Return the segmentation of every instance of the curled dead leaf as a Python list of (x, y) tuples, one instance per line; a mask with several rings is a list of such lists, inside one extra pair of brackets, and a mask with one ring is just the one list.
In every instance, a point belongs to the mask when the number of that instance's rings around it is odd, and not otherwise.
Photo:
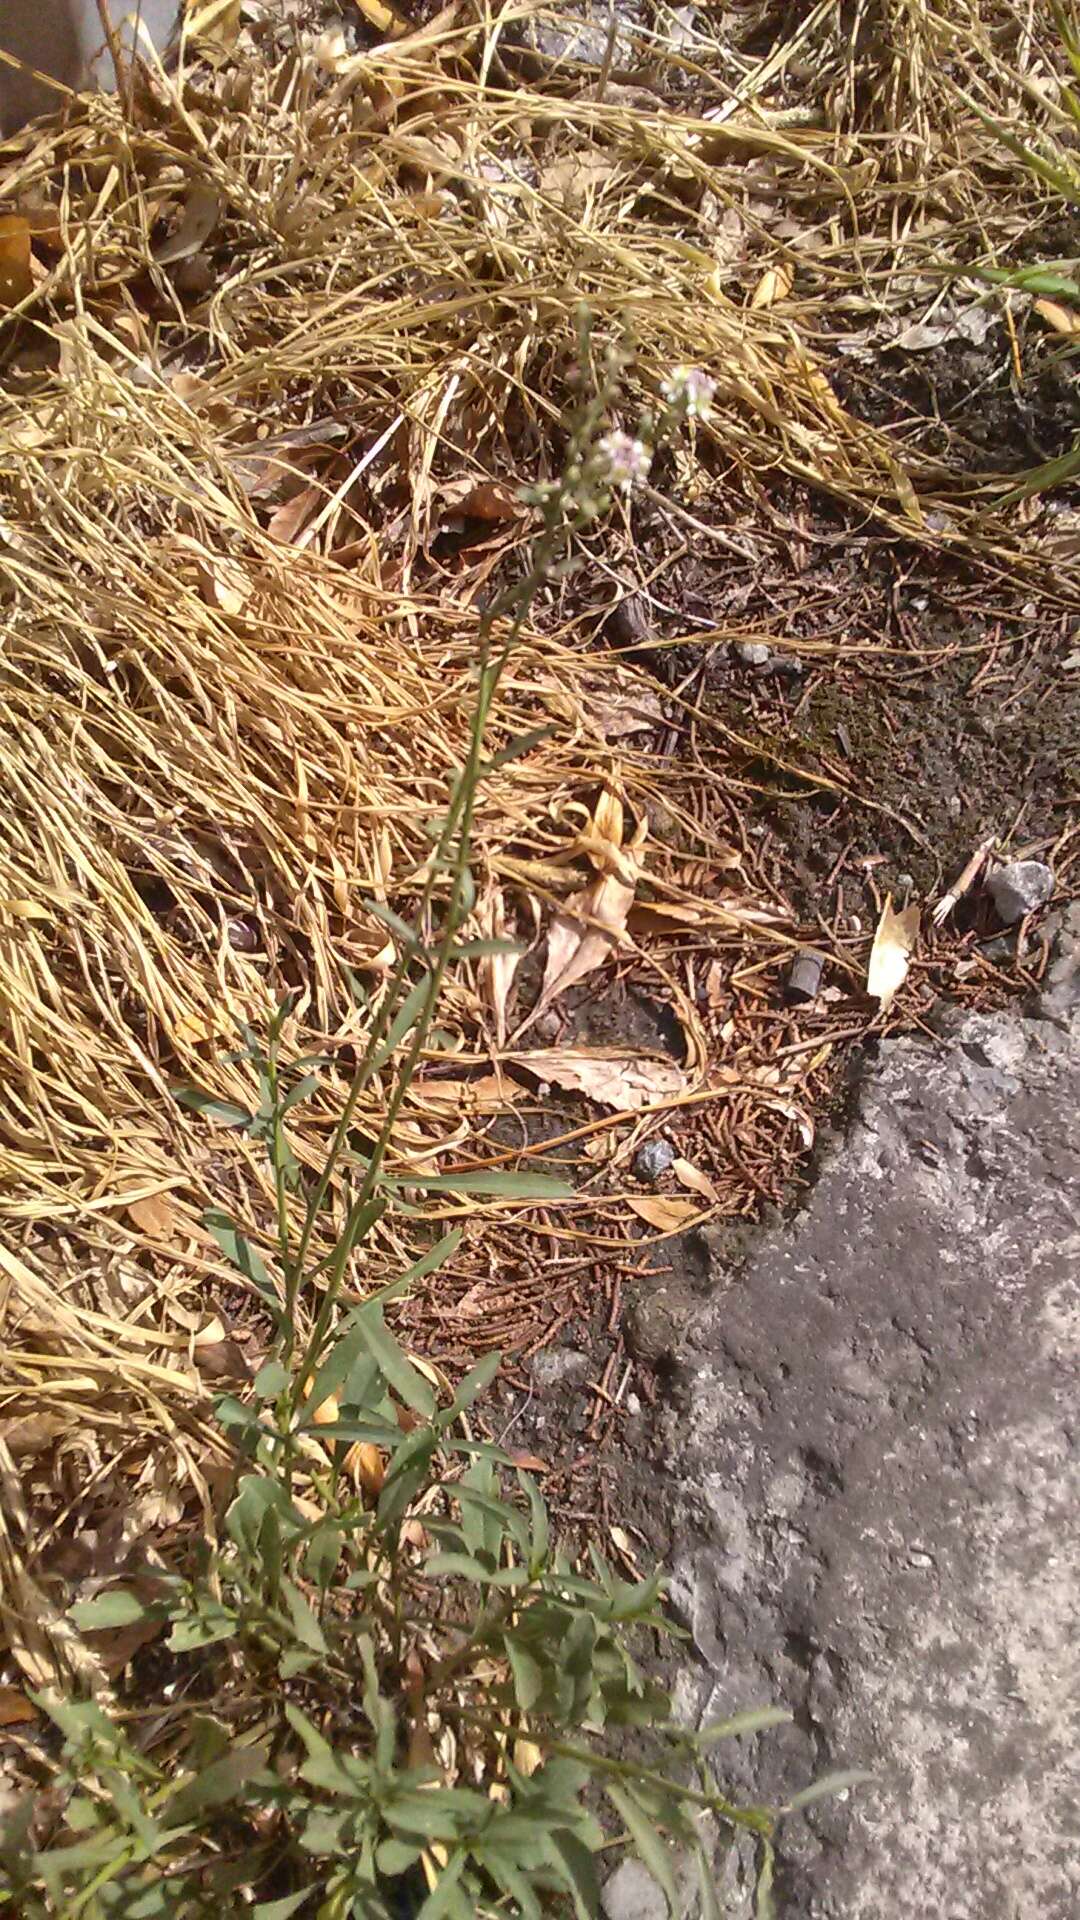
[(1054, 332), (1065, 335), (1072, 335), (1080, 333), (1080, 311), (1068, 308), (1050, 299), (1041, 298), (1034, 301), (1034, 310)]
[(213, 556), (206, 554), (197, 562), (197, 574), (200, 591), (205, 602), (231, 617), (238, 615), (253, 593), (253, 585), (241, 564), (222, 556)]
[(32, 292), (34, 283), (31, 247), (31, 232), (29, 220), (21, 214), (7, 214), (0, 217), (0, 310), (16, 307)]
[(712, 1181), (689, 1161), (680, 1157), (673, 1162), (671, 1171), (680, 1184), (690, 1190), (698, 1193), (711, 1205), (718, 1204), (719, 1195)]
[(691, 1221), (700, 1217), (702, 1210), (695, 1202), (663, 1196), (628, 1196), (627, 1203), (631, 1209), (650, 1226), (663, 1233), (682, 1231)]
[(154, 262), (160, 266), (174, 264), (189, 258), (200, 252), (207, 240), (219, 224), (225, 205), (217, 192), (206, 184), (197, 184), (190, 192), (179, 224), (175, 231), (153, 249)]
[(881, 1013), (887, 1012), (897, 992), (906, 978), (911, 954), (918, 936), (921, 915), (917, 905), (913, 903), (897, 914), (892, 908), (892, 896), (887, 895), (876, 932), (869, 961), (866, 988), (868, 994), (879, 1000)]
[(0, 1728), (31, 1723), (39, 1717), (39, 1711), (20, 1688), (4, 1684), (0, 1688)]
[(348, 1450), (344, 1458), (344, 1466), (357, 1485), (370, 1495), (377, 1496), (381, 1490), (385, 1479), (385, 1459), (379, 1447), (369, 1442), (356, 1442)]
[(788, 263), (784, 262), (765, 271), (759, 280), (750, 299), (750, 310), (768, 309), (789, 296), (794, 283), (794, 272)]
[(529, 1777), (537, 1771), (543, 1760), (543, 1752), (536, 1743), (524, 1737), (518, 1737), (514, 1743), (513, 1753), (514, 1765), (523, 1776)]
[[(415, 1081), (410, 1091), (411, 1097), (424, 1106), (464, 1113), (491, 1113), (505, 1110), (523, 1097), (524, 1089), (504, 1075), (490, 1074), (473, 1081), (432, 1079)], [(440, 1147), (445, 1147), (446, 1141), (440, 1141)]]
[(54, 917), (53, 911), (39, 902), (29, 899), (17, 898), (0, 901), (0, 910), (16, 919), (38, 922), (49, 921)]
[(583, 1093), (587, 1097), (618, 1112), (635, 1112), (670, 1101), (687, 1091), (689, 1083), (684, 1070), (671, 1060), (607, 1050), (550, 1049), (507, 1056), (541, 1081), (554, 1084), (566, 1090)]
[(126, 1212), (131, 1223), (149, 1237), (160, 1240), (171, 1238), (175, 1232), (176, 1218), (173, 1205), (166, 1191), (155, 1194), (143, 1196), (127, 1203)]

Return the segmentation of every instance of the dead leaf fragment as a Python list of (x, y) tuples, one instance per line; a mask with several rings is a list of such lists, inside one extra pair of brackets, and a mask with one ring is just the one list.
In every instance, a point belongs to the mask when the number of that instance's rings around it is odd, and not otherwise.
[(717, 1204), (719, 1200), (718, 1192), (710, 1179), (690, 1162), (680, 1157), (673, 1162), (671, 1170), (678, 1182), (690, 1190), (698, 1193), (710, 1204)]
[(166, 1240), (173, 1237), (175, 1230), (175, 1211), (167, 1192), (142, 1197), (127, 1204), (126, 1210), (128, 1218), (139, 1231), (156, 1240)]
[(357, 10), (374, 30), (388, 39), (395, 40), (402, 38), (411, 31), (409, 22), (405, 19), (383, 0), (353, 0)]
[(1034, 310), (1054, 332), (1065, 335), (1074, 335), (1080, 332), (1080, 311), (1068, 308), (1052, 300), (1039, 298), (1034, 303)]
[(794, 282), (794, 274), (788, 263), (782, 263), (766, 270), (758, 281), (750, 300), (750, 310), (765, 310), (787, 298), (792, 290)]
[(0, 215), (0, 309), (10, 309), (20, 304), (33, 290), (30, 223), (25, 216), (17, 214)]
[(629, 1196), (627, 1202), (632, 1210), (650, 1226), (662, 1233), (679, 1231), (701, 1215), (701, 1208), (692, 1201), (662, 1196), (648, 1197)]
[(5, 1727), (31, 1723), (39, 1717), (38, 1710), (18, 1687), (3, 1684), (0, 1688), (0, 1727)]
[(350, 1447), (345, 1455), (343, 1464), (358, 1486), (370, 1495), (377, 1496), (381, 1490), (385, 1479), (385, 1459), (379, 1447), (369, 1442), (357, 1442)]
[(624, 1053), (616, 1050), (549, 1049), (507, 1056), (541, 1081), (554, 1084), (566, 1090), (583, 1093), (586, 1097), (619, 1112), (637, 1112), (669, 1101), (686, 1092), (689, 1083), (684, 1070), (671, 1060)]
[(153, 248), (153, 259), (158, 266), (170, 265), (189, 258), (199, 252), (218, 225), (225, 205), (218, 193), (206, 185), (198, 184), (192, 188), (185, 205), (181, 220), (176, 230)]
[(911, 954), (918, 936), (921, 915), (917, 904), (910, 905), (897, 914), (893, 911), (891, 894), (886, 899), (875, 935), (869, 962), (866, 989), (869, 995), (879, 1000), (881, 1013), (887, 1012), (897, 992), (906, 978)]
[(196, 568), (200, 591), (206, 604), (215, 607), (231, 618), (240, 613), (253, 592), (253, 585), (245, 570), (236, 562), (223, 556), (205, 554), (200, 557)]
[(188, 32), (193, 36), (211, 44), (228, 49), (235, 43), (239, 32), (241, 9), (241, 0), (187, 0)]
[(554, 998), (604, 963), (623, 939), (627, 916), (634, 899), (634, 889), (611, 875), (601, 876), (589, 889), (572, 896), (554, 918), (549, 932), (547, 960), (537, 1012), (544, 1011)]
[[(479, 969), (482, 986), (494, 1016), (497, 1045), (501, 1048), (506, 1044), (508, 998), (523, 954), (519, 951), (492, 954), (481, 960)], [(506, 940), (511, 931), (502, 890), (493, 884), (478, 903), (477, 917), (484, 936), (494, 940)]]
[(526, 1777), (533, 1775), (542, 1763), (543, 1753), (537, 1744), (520, 1736), (514, 1743), (513, 1754), (514, 1764), (518, 1771)]

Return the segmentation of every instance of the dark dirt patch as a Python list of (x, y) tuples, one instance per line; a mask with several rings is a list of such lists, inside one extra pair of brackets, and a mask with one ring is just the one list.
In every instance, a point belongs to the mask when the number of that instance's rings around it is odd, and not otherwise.
[(1035, 334), (1024, 342), (1024, 384), (1017, 383), (1008, 335), (997, 325), (978, 346), (958, 336), (924, 351), (912, 352), (898, 346), (838, 361), (832, 368), (832, 384), (845, 407), (859, 419), (896, 433), (904, 450), (915, 451), (924, 459), (946, 459), (956, 479), (985, 474), (1009, 474), (1056, 458), (1070, 449), (1080, 429), (1080, 397), (1074, 357), (1058, 343)]

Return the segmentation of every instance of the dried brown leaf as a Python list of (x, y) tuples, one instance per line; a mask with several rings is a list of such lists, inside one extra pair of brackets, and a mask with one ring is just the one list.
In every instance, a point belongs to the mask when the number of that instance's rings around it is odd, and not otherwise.
[(8, 1685), (0, 1685), (0, 1728), (31, 1723), (39, 1717), (39, 1711), (20, 1688)]
[[(506, 1043), (508, 998), (522, 957), (521, 952), (492, 954), (481, 961), (479, 971), (484, 992), (494, 1015), (497, 1046), (503, 1047)], [(477, 917), (483, 936), (493, 939), (506, 939), (512, 931), (506, 911), (502, 889), (492, 884), (478, 902)]]
[(352, 0), (357, 10), (374, 30), (386, 39), (394, 40), (402, 38), (411, 31), (410, 23), (384, 0)]
[(205, 602), (231, 617), (238, 615), (251, 597), (253, 584), (244, 569), (239, 563), (223, 556), (203, 554), (196, 566), (200, 590)]
[(671, 1170), (677, 1180), (686, 1188), (699, 1194), (710, 1204), (718, 1204), (719, 1194), (709, 1177), (684, 1158), (679, 1157), (673, 1162)]
[(887, 1012), (897, 992), (906, 978), (911, 954), (919, 932), (920, 914), (918, 905), (912, 904), (896, 914), (890, 894), (886, 899), (875, 935), (869, 962), (866, 989), (869, 995), (878, 999), (882, 1013)]
[(317, 484), (304, 488), (287, 500), (272, 513), (266, 527), (268, 537), (282, 544), (291, 544), (296, 541), (314, 516), (324, 497), (324, 489)]
[(514, 1764), (518, 1771), (528, 1778), (537, 1771), (543, 1760), (543, 1752), (536, 1743), (524, 1737), (519, 1737), (514, 1740), (513, 1755)]
[(17, 214), (0, 215), (0, 310), (13, 308), (18, 305), (32, 292), (34, 283), (32, 265), (30, 224), (25, 216)]
[(176, 1225), (175, 1209), (166, 1191), (143, 1196), (128, 1203), (126, 1209), (127, 1217), (139, 1231), (156, 1240), (169, 1240), (175, 1237)]
[(1065, 307), (1058, 303), (1048, 299), (1041, 298), (1034, 301), (1034, 310), (1054, 332), (1065, 335), (1072, 335), (1080, 333), (1080, 311)]
[(662, 1196), (629, 1196), (626, 1202), (636, 1214), (657, 1231), (665, 1233), (679, 1231), (685, 1228), (691, 1220), (700, 1217), (702, 1209), (692, 1201)]
[(608, 959), (621, 941), (635, 890), (611, 874), (600, 876), (587, 890), (572, 896), (554, 918), (549, 932), (547, 957), (541, 993), (533, 1019), (562, 992), (585, 977)]
[(794, 272), (786, 262), (765, 270), (758, 282), (750, 299), (750, 310), (766, 310), (789, 296), (794, 283)]
[(162, 266), (176, 263), (191, 257), (200, 251), (221, 220), (224, 204), (219, 194), (209, 186), (200, 183), (194, 186), (189, 193), (180, 222), (176, 230), (152, 249), (155, 264)]
[(578, 1093), (620, 1112), (634, 1112), (669, 1102), (686, 1091), (689, 1083), (684, 1072), (674, 1061), (612, 1050), (587, 1051), (566, 1048), (542, 1050), (508, 1056), (539, 1079)]

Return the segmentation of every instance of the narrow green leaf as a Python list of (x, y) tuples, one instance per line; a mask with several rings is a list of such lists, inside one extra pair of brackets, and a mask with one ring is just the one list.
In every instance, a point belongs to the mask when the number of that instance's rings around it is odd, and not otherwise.
[(865, 1783), (875, 1778), (872, 1773), (863, 1769), (848, 1769), (834, 1771), (822, 1777), (792, 1797), (782, 1810), (786, 1814), (802, 1809), (820, 1800), (842, 1792), (853, 1786)]
[(549, 1860), (572, 1895), (578, 1920), (597, 1920), (601, 1913), (599, 1886), (592, 1854), (575, 1833), (568, 1829), (555, 1827), (544, 1836)]
[(292, 1087), (281, 1102), (281, 1111), (283, 1115), (288, 1112), (295, 1106), (310, 1097), (319, 1084), (319, 1073), (309, 1073)]
[(476, 1855), (502, 1889), (516, 1901), (520, 1920), (541, 1920), (542, 1910), (535, 1895), (511, 1854), (491, 1844), (475, 1847)]
[(717, 1895), (715, 1873), (704, 1847), (699, 1843), (695, 1851), (695, 1856), (698, 1875), (701, 1909), (701, 1920), (723, 1920), (722, 1914)]
[(559, 1200), (573, 1197), (574, 1187), (568, 1182), (545, 1174), (504, 1172), (465, 1172), (430, 1175), (418, 1170), (399, 1180), (387, 1181), (387, 1185), (413, 1185), (426, 1192), (474, 1194), (505, 1199), (528, 1200)]
[(1075, 276), (1057, 272), (1047, 266), (1011, 269), (978, 268), (978, 276), (996, 285), (1002, 285), (1040, 295), (1061, 297), (1080, 303), (1080, 285)]
[(329, 1652), (324, 1635), (317, 1619), (307, 1600), (291, 1580), (283, 1578), (280, 1583), (297, 1636), (303, 1645), (317, 1653), (325, 1655)]
[(289, 1386), (291, 1377), (283, 1365), (277, 1360), (267, 1362), (257, 1371), (253, 1384), (254, 1392), (257, 1398), (264, 1400), (274, 1399)]
[(161, 1609), (149, 1606), (131, 1592), (123, 1589), (116, 1589), (72, 1606), (68, 1616), (79, 1630), (94, 1631), (125, 1626), (160, 1613)]
[(162, 1810), (168, 1817), (170, 1827), (185, 1825), (197, 1816), (212, 1808), (224, 1805), (238, 1797), (249, 1780), (266, 1766), (266, 1750), (259, 1747), (238, 1747), (223, 1756), (181, 1787), (169, 1800)]
[(758, 1732), (765, 1729), (792, 1722), (793, 1716), (789, 1711), (778, 1707), (764, 1707), (740, 1712), (723, 1721), (702, 1726), (693, 1737), (694, 1744), (706, 1747), (725, 1739)]
[(208, 1209), (203, 1213), (203, 1223), (213, 1236), (227, 1259), (265, 1295), (277, 1302), (277, 1291), (260, 1255), (230, 1217), (220, 1210)]
[(532, 1475), (519, 1469), (517, 1474), (518, 1482), (525, 1493), (530, 1507), (531, 1527), (530, 1566), (535, 1573), (546, 1565), (549, 1551), (549, 1524), (546, 1505)]
[(446, 1414), (440, 1417), (448, 1425), (453, 1424), (473, 1403), (492, 1381), (498, 1372), (502, 1362), (502, 1352), (496, 1351), (485, 1356), (466, 1376), (457, 1389), (452, 1403)]
[(227, 1126), (249, 1127), (254, 1117), (248, 1109), (194, 1087), (173, 1088), (173, 1096), (177, 1103)]
[(426, 1898), (417, 1915), (415, 1920), (476, 1920), (475, 1904), (469, 1902), (458, 1886), (466, 1865), (466, 1854), (460, 1850), (451, 1855), (440, 1874), (438, 1882)]
[(357, 1313), (349, 1316), (349, 1321), (339, 1333), (306, 1392), (300, 1412), (301, 1425), (310, 1424), (315, 1414), (327, 1399), (334, 1395), (350, 1374), (358, 1357), (366, 1347), (365, 1333)]
[(772, 1896), (774, 1877), (775, 1856), (771, 1841), (763, 1835), (760, 1842), (761, 1856), (755, 1891), (755, 1920), (775, 1920), (775, 1908)]
[(496, 771), (508, 764), (525, 756), (554, 736), (556, 729), (553, 725), (546, 725), (529, 731), (512, 739), (505, 748), (498, 751), (487, 761), (486, 768), (487, 773)]
[(379, 1309), (366, 1311), (363, 1321), (365, 1344), (377, 1363), (387, 1383), (411, 1409), (427, 1419), (431, 1418), (435, 1409), (434, 1394), (425, 1379), (414, 1369), (397, 1341), (386, 1327)]
[(423, 956), (427, 953), (425, 946), (414, 928), (410, 927), (403, 919), (383, 903), (370, 899), (364, 899), (360, 903), (364, 912), (370, 915), (394, 934), (407, 951)]
[(364, 1085), (368, 1083), (390, 1059), (427, 1007), (432, 993), (432, 975), (426, 971), (412, 987), (392, 1020), (386, 1035), (364, 1067)]
[(667, 1902), (670, 1915), (678, 1917), (679, 1897), (671, 1856), (659, 1835), (653, 1819), (628, 1789), (609, 1781), (605, 1786), (605, 1792), (625, 1824), (640, 1858), (661, 1889)]
[(257, 1903), (252, 1910), (252, 1920), (289, 1920), (319, 1888), (313, 1886), (272, 1901)]
[(496, 1570), (490, 1565), (469, 1555), (450, 1552), (431, 1555), (425, 1562), (425, 1572), (430, 1575), (444, 1575), (464, 1578), (484, 1586), (491, 1585)]
[(515, 1695), (519, 1707), (527, 1713), (541, 1698), (544, 1691), (544, 1670), (530, 1651), (514, 1636), (507, 1634), (504, 1638), (504, 1645), (514, 1681)]

